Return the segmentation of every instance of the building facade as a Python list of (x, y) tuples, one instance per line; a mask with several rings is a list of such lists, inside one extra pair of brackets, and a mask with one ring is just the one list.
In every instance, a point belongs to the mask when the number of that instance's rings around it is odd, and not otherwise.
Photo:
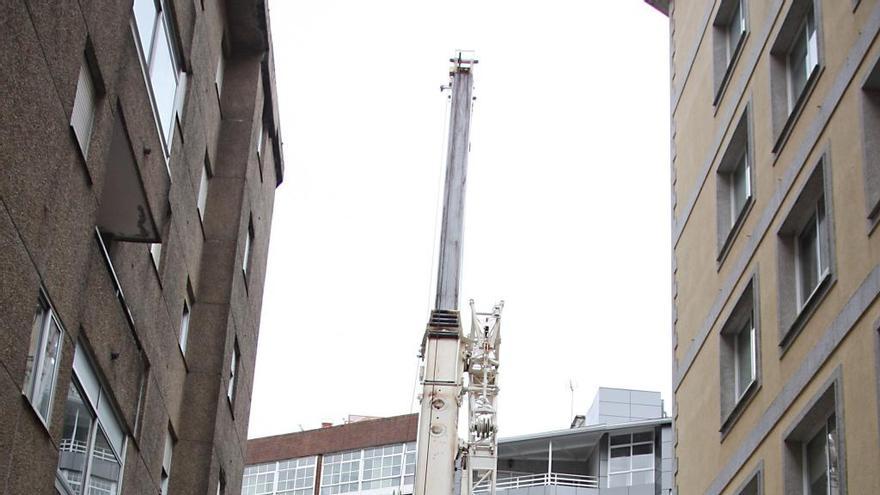
[(586, 416), (575, 416), (570, 428), (499, 439), (497, 494), (502, 495), (669, 495), (672, 485), (672, 420), (665, 415), (659, 392), (600, 387)]
[[(569, 429), (499, 439), (497, 495), (668, 495), (671, 490), (672, 444), (671, 419), (664, 416), (659, 393), (621, 389), (601, 388), (587, 416), (577, 416)], [(326, 425), (320, 429), (254, 439), (248, 442), (247, 463), (242, 484), (242, 495), (326, 495), (347, 494), (372, 495), (412, 494), (415, 468), (418, 414), (352, 422), (336, 426)], [(488, 486), (477, 485), (477, 494), (489, 493)], [(586, 417), (596, 417), (598, 422), (589, 422)]]
[(319, 429), (248, 440), (246, 460), (241, 495), (332, 495), (345, 493), (375, 495), (396, 493), (413, 494), (416, 454), (415, 445), (418, 428), (418, 413), (387, 418), (372, 418), (350, 421), (342, 425), (326, 424)]
[(671, 41), (672, 327), (675, 446), (675, 483), (680, 494), (809, 494), (880, 493), (878, 414), (880, 356), (880, 235), (877, 228), (880, 212), (880, 2), (874, 0), (715, 0), (708, 2), (648, 1), (669, 16)]
[(120, 2), (34, 2), (14, 0), (0, 6), (2, 53), (0, 57), (0, 158), (0, 329), (0, 493), (118, 494), (179, 493), (211, 495), (240, 492), (253, 371), (274, 193), (283, 173), (267, 7), (260, 1), (131, 0)]

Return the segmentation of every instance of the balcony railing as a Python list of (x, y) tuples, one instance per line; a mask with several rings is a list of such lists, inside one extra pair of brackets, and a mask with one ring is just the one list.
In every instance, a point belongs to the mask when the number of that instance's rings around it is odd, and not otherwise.
[[(539, 486), (562, 486), (588, 488), (598, 488), (599, 484), (598, 478), (594, 476), (560, 473), (545, 473), (541, 474), (532, 474), (512, 477), (500, 478), (496, 484), (496, 491), (511, 489), (534, 487)], [(489, 489), (488, 483), (482, 483), (475, 487), (474, 493), (488, 493)]]

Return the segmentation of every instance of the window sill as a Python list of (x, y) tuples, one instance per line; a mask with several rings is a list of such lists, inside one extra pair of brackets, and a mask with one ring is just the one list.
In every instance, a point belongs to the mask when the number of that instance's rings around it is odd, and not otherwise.
[(745, 31), (740, 38), (727, 66), (715, 93), (712, 104), (716, 115), (721, 101), (732, 78), (733, 73), (741, 54), (744, 50), (745, 43), (749, 35), (749, 31)]
[[(780, 350), (780, 359), (782, 359), (796, 338), (806, 325), (810, 318), (830, 291), (836, 281), (833, 271), (829, 270), (824, 276), (792, 322), (781, 336), (779, 344)], [(781, 328), (785, 328), (784, 324)]]
[(722, 417), (720, 432), (720, 441), (723, 443), (726, 438), (753, 399), (761, 388), (760, 378), (756, 377), (748, 387), (743, 395), (739, 399), (729, 413)]
[(748, 198), (746, 203), (739, 213), (735, 222), (729, 231), (719, 250), (716, 260), (717, 263), (716, 270), (719, 271), (723, 265), (726, 258), (731, 249), (732, 246), (747, 218), (755, 202), (753, 195)]
[(818, 64), (813, 70), (795, 104), (780, 131), (773, 146), (772, 151), (775, 155), (773, 162), (774, 167), (782, 149), (790, 136), (795, 125), (803, 111), (809, 98), (817, 85), (818, 80), (824, 70), (824, 66)]

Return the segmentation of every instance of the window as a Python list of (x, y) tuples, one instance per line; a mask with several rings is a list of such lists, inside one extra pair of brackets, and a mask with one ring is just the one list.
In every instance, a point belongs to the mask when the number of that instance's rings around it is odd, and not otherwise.
[(763, 494), (762, 476), (763, 474), (763, 463), (752, 476), (736, 493), (739, 495), (759, 495)]
[(270, 463), (245, 467), (242, 485), (242, 495), (256, 495), (273, 494), (276, 474), (275, 467), (276, 463)]
[(87, 157), (93, 126), (97, 100), (98, 95), (93, 78), (88, 66), (88, 62), (84, 59), (80, 68), (71, 118), (70, 124), (77, 141), (83, 157)]
[(220, 473), (218, 480), (216, 495), (225, 495), (226, 489), (225, 474), (221, 468)]
[(278, 462), (277, 469), (278, 473), (277, 480), (276, 493), (280, 494), (299, 495), (310, 495), (314, 493), (314, 481), (316, 461), (316, 457), (309, 457), (300, 459), (292, 459)]
[(25, 377), (22, 391), (45, 424), (49, 423), (60, 356), (63, 332), (61, 326), (45, 296), (40, 294), (37, 308), (32, 326), (30, 343), (25, 372)]
[(713, 23), (714, 33), (713, 38), (714, 60), (715, 96), (714, 104), (718, 104), (724, 89), (729, 82), (734, 64), (742, 48), (747, 30), (747, 14), (745, 0), (723, 0)]
[(187, 279), (186, 290), (186, 294), (184, 298), (183, 303), (179, 332), (179, 346), (184, 356), (186, 353), (188, 338), (190, 322), (192, 302), (193, 298), (191, 285), (189, 279)]
[(753, 178), (752, 156), (750, 142), (750, 112), (748, 108), (742, 115), (718, 166), (717, 177), (717, 221), (718, 259), (720, 263), (726, 256), (753, 200), (752, 190)]
[(796, 33), (795, 38), (786, 56), (788, 84), (788, 104), (789, 114), (793, 111), (797, 100), (803, 91), (812, 72), (818, 65), (818, 49), (815, 19), (811, 8), (805, 15)]
[(245, 243), (242, 264), (242, 269), (246, 276), (249, 272), (251, 263), (253, 243), (255, 235), (252, 217), (249, 218), (247, 235), (245, 239)]
[(748, 318), (743, 326), (737, 330), (734, 336), (734, 369), (735, 383), (734, 388), (737, 401), (741, 399), (746, 392), (748, 388), (754, 381), (756, 377), (756, 333), (754, 323), (752, 318)]
[(864, 148), (863, 153), (863, 170), (864, 176), (867, 218), (869, 227), (873, 227), (880, 219), (880, 140), (875, 136), (880, 136), (880, 60), (877, 60), (863, 85), (862, 97), (863, 137)]
[(223, 79), (225, 71), (225, 55), (222, 48), (220, 54), (218, 58), (217, 66), (215, 74), (215, 87), (217, 94), (218, 102), (222, 101), (222, 97)]
[(168, 489), (170, 477), (171, 464), (174, 446), (176, 442), (172, 433), (169, 428), (169, 430), (166, 434), (163, 457), (162, 467), (160, 479), (160, 495), (168, 495)]
[(231, 355), (231, 359), (227, 392), (227, 396), (230, 402), (234, 402), (238, 376), (240, 357), (239, 344), (238, 346), (237, 337), (234, 342), (233, 351)]
[(151, 258), (153, 262), (155, 268), (158, 272), (160, 271), (162, 250), (162, 245), (161, 241), (156, 243), (150, 243), (149, 248)]
[(197, 199), (197, 208), (200, 220), (203, 222), (207, 202), (210, 173), (210, 166), (208, 154), (206, 152), (203, 166), (201, 171)]
[(756, 390), (759, 379), (759, 336), (757, 324), (759, 317), (757, 309), (758, 298), (757, 287), (757, 279), (753, 278), (742, 292), (720, 332), (720, 350), (719, 354), (721, 385), (721, 432), (726, 435)]
[(179, 109), (182, 90), (185, 83), (185, 77), (177, 55), (173, 23), (165, 0), (135, 0), (133, 6), (134, 28), (142, 64), (152, 104), (159, 129), (166, 157), (170, 156), (170, 149), (174, 131), (175, 115)]
[(66, 400), (62, 436), (59, 445), (58, 486), (65, 495), (78, 495), (83, 493), (115, 495), (119, 492), (119, 483), (122, 473), (125, 434), (110, 402), (107, 390), (101, 385), (93, 366), (82, 345), (78, 344), (74, 355), (73, 374)]
[(389, 494), (392, 490), (398, 493), (412, 493), (415, 469), (415, 442), (410, 442), (405, 444), (393, 444), (364, 449), (325, 455), (323, 461), (320, 491), (320, 495), (329, 495), (386, 489)]
[(639, 485), (654, 483), (654, 440), (652, 431), (645, 432), (610, 436), (609, 441), (608, 488)]
[(262, 149), (264, 134), (264, 129), (262, 120), (262, 116), (258, 122), (258, 126), (256, 138), (256, 152), (259, 158), (262, 153)]
[(828, 388), (815, 399), (785, 436), (784, 465), (785, 492), (797, 495), (839, 495), (846, 492), (844, 486), (843, 463), (844, 455), (839, 421), (837, 391), (837, 377)]
[(777, 152), (785, 141), (797, 116), (802, 108), (815, 79), (821, 62), (821, 25), (818, 21), (817, 10), (818, 3), (814, 4), (814, 0), (795, 0), (789, 10), (771, 49), (771, 77), (772, 111), (774, 132), (777, 138), (772, 152)]
[(314, 493), (315, 468), (317, 463), (315, 456), (292, 459), (245, 467), (242, 485), (242, 495), (310, 495)]
[(825, 218), (824, 197), (820, 196), (815, 205), (811, 205), (815, 209), (797, 236), (795, 247), (795, 257), (797, 285), (797, 302), (799, 310), (803, 308), (818, 287), (819, 283), (828, 272), (827, 224)]
[(778, 267), (779, 271), (779, 309), (781, 344), (785, 347), (797, 333), (828, 289), (833, 275), (834, 255), (833, 251), (829, 180), (826, 176), (830, 173), (830, 167), (826, 165), (827, 158), (823, 158), (813, 170), (787, 215), (779, 231)]

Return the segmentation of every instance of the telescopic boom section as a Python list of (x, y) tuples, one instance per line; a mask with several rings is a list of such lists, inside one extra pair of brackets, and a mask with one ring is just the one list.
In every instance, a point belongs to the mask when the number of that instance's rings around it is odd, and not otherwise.
[(458, 58), (452, 60), (451, 81), (452, 99), (444, 194), (443, 213), (435, 306), (436, 310), (458, 311), (458, 307), (461, 272), (463, 223), (465, 196), (473, 86), (473, 66), (477, 60), (463, 59), (460, 52)]
[(415, 495), (452, 495), (455, 485), (455, 461), (459, 451), (458, 424), (464, 366), (461, 325), (458, 309), (461, 267), (464, 204), (473, 86), (473, 67), (477, 60), (460, 51), (455, 59), (451, 59), (450, 80), (452, 95), (440, 246), (435, 307), (431, 314), (422, 345), (422, 386), (418, 438)]

